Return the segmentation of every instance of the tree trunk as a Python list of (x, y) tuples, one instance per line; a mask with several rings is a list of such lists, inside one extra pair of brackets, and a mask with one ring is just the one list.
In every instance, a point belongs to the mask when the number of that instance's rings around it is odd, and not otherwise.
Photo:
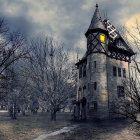
[(51, 114), (51, 121), (56, 121), (56, 111), (52, 111)]
[(9, 112), (11, 119), (17, 119), (17, 113), (16, 104), (11, 104), (9, 110)]
[(25, 116), (26, 114), (25, 115), (25, 111), (26, 110), (22, 111), (22, 115)]
[(17, 107), (16, 103), (14, 103), (13, 114), (13, 119), (17, 119)]

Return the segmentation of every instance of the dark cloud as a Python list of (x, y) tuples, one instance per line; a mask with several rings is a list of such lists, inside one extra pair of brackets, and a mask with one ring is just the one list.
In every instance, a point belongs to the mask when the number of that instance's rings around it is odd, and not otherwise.
[[(65, 44), (67, 48), (72, 48), (77, 47), (81, 48), (82, 52), (86, 47), (81, 44), (81, 46), (76, 46), (80, 44), (79, 42), (83, 39), (85, 40), (85, 38), (84, 34), (88, 28), (89, 25), (95, 9), (96, 0), (38, 0), (0, 0), (0, 16), (5, 18), (8, 24), (12, 30), (17, 30), (21, 31), (24, 35), (28, 37), (32, 37), (43, 33), (47, 35), (58, 36), (59, 40)], [(132, 15), (136, 13), (140, 13), (140, 11), (139, 6), (140, 2), (136, 0), (131, 1), (129, 0), (99, 0), (99, 7), (101, 14), (102, 12), (102, 18), (107, 12), (107, 15), (114, 25), (117, 26), (121, 24), (123, 24), (123, 19), (129, 19)]]

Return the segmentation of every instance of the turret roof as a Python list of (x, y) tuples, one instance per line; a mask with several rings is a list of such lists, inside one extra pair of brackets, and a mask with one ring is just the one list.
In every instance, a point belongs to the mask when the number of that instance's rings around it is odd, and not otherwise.
[(89, 30), (97, 29), (101, 29), (106, 31), (106, 29), (103, 22), (101, 17), (100, 14), (98, 7), (98, 4), (96, 4), (96, 8), (92, 19), (89, 27), (87, 32), (91, 31)]

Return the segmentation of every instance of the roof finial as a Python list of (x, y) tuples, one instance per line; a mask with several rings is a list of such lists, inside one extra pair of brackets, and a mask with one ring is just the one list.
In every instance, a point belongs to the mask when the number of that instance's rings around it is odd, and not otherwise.
[(98, 4), (96, 4), (96, 8), (98, 8)]

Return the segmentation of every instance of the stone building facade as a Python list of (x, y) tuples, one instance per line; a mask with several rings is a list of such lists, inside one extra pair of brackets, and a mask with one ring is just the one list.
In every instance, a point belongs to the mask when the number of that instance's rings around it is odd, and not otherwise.
[(89, 116), (95, 118), (108, 118), (110, 115), (110, 111), (113, 105), (113, 103), (122, 99), (125, 98), (124, 89), (122, 81), (129, 77), (129, 67), (131, 60), (131, 56), (135, 54), (130, 47), (125, 41), (109, 20), (110, 19), (106, 19), (102, 20), (99, 11), (97, 4), (92, 20), (88, 29), (85, 35), (87, 39), (87, 49), (85, 54), (82, 59), (79, 60), (76, 64), (79, 73), (78, 78), (77, 101), (76, 99), (74, 113), (76, 119), (85, 119)]

